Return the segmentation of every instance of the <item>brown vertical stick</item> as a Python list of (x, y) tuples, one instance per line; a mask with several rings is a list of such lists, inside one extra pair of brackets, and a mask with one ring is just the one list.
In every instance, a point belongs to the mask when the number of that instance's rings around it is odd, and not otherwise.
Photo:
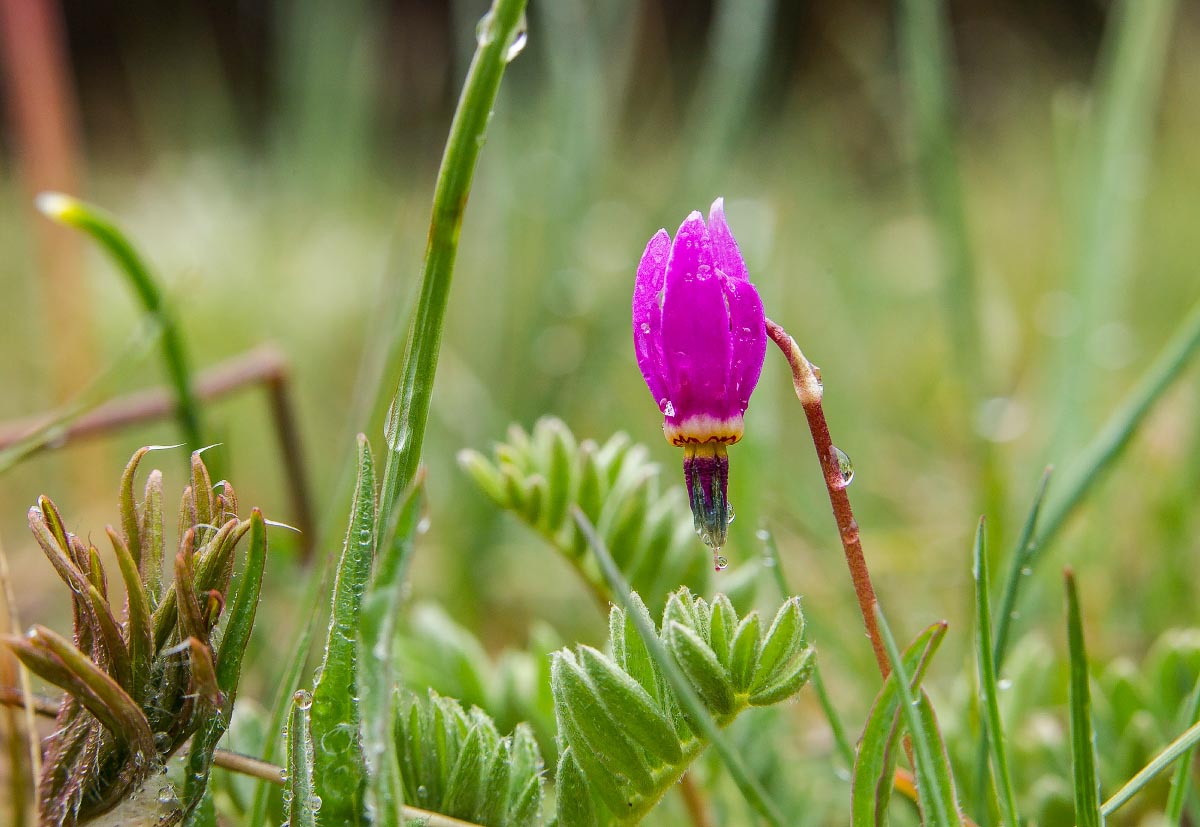
[(787, 359), (792, 370), (794, 386), (805, 413), (826, 484), (830, 501), (861, 613), (882, 676), (886, 678), (890, 671), (887, 655), (872, 609), (877, 601), (863, 552), (858, 529), (846, 490), (847, 484), (840, 469), (837, 451), (832, 441), (822, 407), (822, 386), (815, 368), (805, 357), (793, 338), (779, 325), (768, 319), (766, 325), (768, 334)]

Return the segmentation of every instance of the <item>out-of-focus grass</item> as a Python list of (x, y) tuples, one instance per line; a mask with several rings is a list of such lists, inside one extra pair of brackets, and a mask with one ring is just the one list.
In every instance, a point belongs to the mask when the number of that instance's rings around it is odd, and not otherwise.
[[(1086, 107), (1092, 67), (1060, 60), (1051, 48), (999, 26), (962, 28), (957, 53), (971, 56), (959, 101), (961, 178), (978, 283), (980, 329), (992, 394), (978, 410), (964, 410), (940, 291), (943, 262), (917, 189), (891, 30), (881, 21), (852, 21), (828, 34), (845, 58), (843, 72), (806, 75), (764, 105), (746, 105), (757, 84), (753, 59), (736, 64), (746, 86), (712, 83), (693, 93), (679, 78), (649, 83), (629, 70), (639, 19), (626, 2), (598, 15), (583, 2), (540, 3), (530, 10), (531, 44), (506, 81), (467, 211), (425, 452), (433, 528), (415, 555), (416, 591), (445, 600), (453, 614), (496, 646), (522, 639), (532, 614), (551, 619), (568, 639), (596, 640), (602, 620), (577, 611), (582, 589), (526, 529), (498, 516), (453, 464), (459, 447), (484, 447), (514, 419), (528, 426), (543, 412), (559, 414), (581, 438), (626, 429), (674, 472), (681, 458), (659, 437), (658, 418), (634, 365), (627, 319), (634, 267), (647, 237), (724, 194), (731, 223), (767, 307), (823, 370), (826, 409), (835, 440), (855, 461), (853, 496), (877, 587), (899, 637), (940, 616), (952, 621), (946, 649), (970, 650), (970, 538), (977, 519), (977, 440), (990, 440), (1008, 502), (988, 520), (1014, 537), (1044, 464), (1054, 457), (1062, 340), (1087, 337), (1073, 364), (1094, 390), (1081, 422), (1102, 422), (1196, 299), (1200, 108), (1200, 21), (1185, 12), (1172, 35), (1161, 103), (1144, 156), (1145, 192), (1127, 211), (1140, 242), (1108, 304), (1118, 325), (1088, 332), (1068, 266), (1071, 214), (1062, 184), (1076, 145), (1059, 131)], [(266, 339), (277, 340), (294, 361), (298, 406), (318, 498), (333, 497), (369, 405), (354, 397), (361, 358), (407, 318), (391, 282), (417, 284), (441, 131), (395, 151), (371, 153), (374, 120), (355, 111), (344, 136), (302, 126), (334, 111), (288, 99), (288, 138), (249, 153), (229, 134), (158, 137), (147, 157), (96, 163), (87, 196), (119, 216), (177, 297), (189, 297), (179, 314), (198, 368)], [(1200, 479), (1200, 405), (1194, 381), (1172, 392), (1051, 553), (1054, 563), (1072, 562), (1085, 589), (1089, 651), (1098, 658), (1143, 650), (1165, 627), (1194, 624), (1195, 495)], [(859, 677), (872, 669), (805, 428), (783, 363), (772, 353), (748, 413), (746, 438), (731, 451), (731, 498), (738, 512), (727, 557), (758, 555), (754, 529), (769, 520), (846, 721), (860, 722), (871, 699)], [(0, 416), (40, 411), (49, 397), (40, 347), (52, 333), (30, 287), (32, 260), (18, 226), (35, 218), (6, 177), (1, 204), (0, 343)], [(250, 393), (206, 411), (241, 497), (286, 522), (286, 502), (262, 400)], [(48, 455), (0, 479), (0, 529), (24, 588), (21, 615), (46, 618), (36, 585), (45, 570), (27, 543), (21, 515), (37, 493), (53, 490), (59, 459)], [(106, 355), (115, 356), (138, 312), (114, 274), (93, 254), (90, 271), (96, 322)], [(1033, 574), (1013, 632), (1059, 628), (1062, 604), (1055, 564)], [(171, 441), (171, 423), (113, 438), (113, 458), (151, 441)], [(169, 73), (146, 83), (145, 112), (173, 113)], [(219, 84), (197, 82), (193, 109), (226, 113)], [(86, 525), (113, 518), (112, 503), (62, 503)], [(282, 558), (267, 566), (278, 595), (290, 594)], [(1009, 549), (993, 545), (993, 570), (1001, 571)], [(164, 380), (150, 361), (137, 384)], [(805, 703), (796, 718), (817, 723), (816, 706)], [(264, 611), (284, 614), (267, 585)]]

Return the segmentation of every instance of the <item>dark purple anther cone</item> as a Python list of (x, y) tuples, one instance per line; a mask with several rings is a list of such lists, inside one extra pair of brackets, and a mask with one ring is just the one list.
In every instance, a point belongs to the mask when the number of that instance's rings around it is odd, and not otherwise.
[(694, 519), (695, 529), (705, 543), (716, 551), (726, 543), (727, 527), (732, 519), (732, 510), (729, 505), (727, 495), (729, 463), (725, 444), (717, 442), (685, 445), (684, 472)]
[(726, 446), (742, 439), (744, 413), (760, 375), (766, 351), (767, 335), (763, 307), (724, 215), (722, 198), (712, 204), (707, 225), (699, 211), (687, 216), (673, 240), (664, 228), (651, 238), (639, 264), (632, 304), (633, 339), (639, 368), (664, 418), (663, 432), (670, 443), (685, 448), (685, 475), (697, 530), (704, 541), (718, 550), (726, 540), (726, 527), (732, 512), (727, 500), (728, 464)]

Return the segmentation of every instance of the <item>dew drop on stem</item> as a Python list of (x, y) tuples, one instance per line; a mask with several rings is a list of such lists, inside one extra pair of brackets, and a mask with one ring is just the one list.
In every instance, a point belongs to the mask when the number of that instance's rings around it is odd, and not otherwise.
[(854, 475), (854, 469), (850, 457), (843, 451), (835, 446), (831, 446), (831, 451), (842, 480), (842, 487), (846, 487), (853, 481)]

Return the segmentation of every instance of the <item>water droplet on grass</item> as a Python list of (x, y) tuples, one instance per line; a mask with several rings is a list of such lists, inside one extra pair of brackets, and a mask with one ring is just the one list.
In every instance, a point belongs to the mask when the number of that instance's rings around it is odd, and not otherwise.
[(311, 708), (312, 702), (312, 694), (305, 690), (298, 690), (293, 696), (294, 703), (302, 710), (307, 710)]

